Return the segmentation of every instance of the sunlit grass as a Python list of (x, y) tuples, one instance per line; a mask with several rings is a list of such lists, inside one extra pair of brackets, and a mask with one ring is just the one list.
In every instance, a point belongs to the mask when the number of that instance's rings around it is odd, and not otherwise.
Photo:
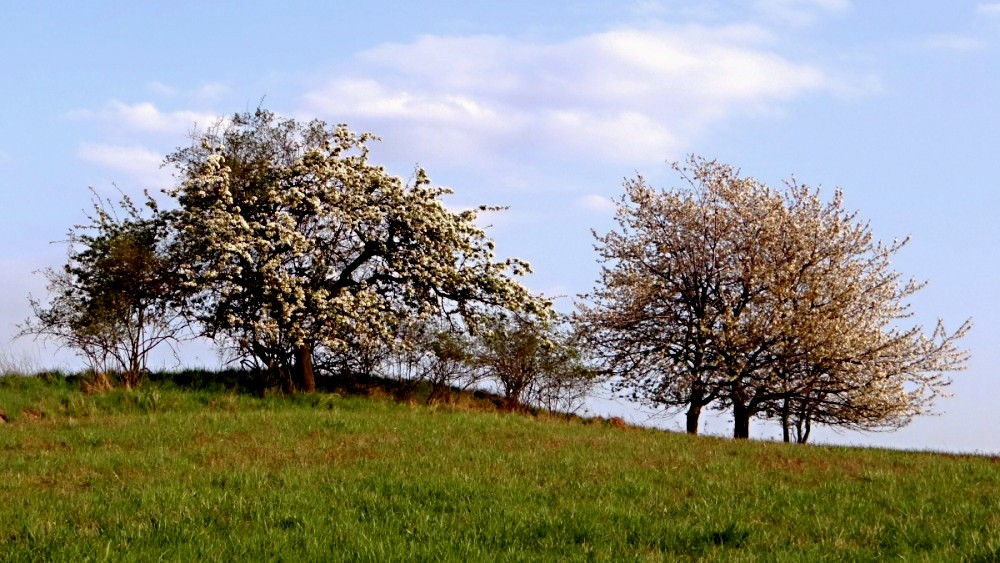
[(948, 560), (993, 561), (1000, 558), (1000, 464), (994, 459), (874, 450), (738, 442), (568, 420), (378, 399), (328, 395), (264, 396), (223, 389), (191, 390), (164, 382), (88, 396), (63, 378), (0, 378), (0, 409), (11, 421), (0, 427), (0, 560), (381, 560), (602, 560), (627, 561), (724, 560)]

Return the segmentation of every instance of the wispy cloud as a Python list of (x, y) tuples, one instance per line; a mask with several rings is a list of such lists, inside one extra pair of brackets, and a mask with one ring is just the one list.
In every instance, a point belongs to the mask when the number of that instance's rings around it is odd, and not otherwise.
[(996, 2), (992, 3), (979, 4), (976, 8), (976, 12), (981, 15), (992, 17), (1000, 17), (1000, 2)]
[(553, 44), (534, 43), (496, 36), (456, 37), (425, 36), (410, 44), (387, 44), (360, 54), (351, 70), (304, 95), (306, 109), (337, 121), (350, 120), (427, 151), (462, 159), (473, 153), (513, 147), (556, 154), (629, 163), (660, 161), (685, 149), (706, 128), (729, 117), (760, 113), (810, 93), (835, 91), (839, 86), (821, 68), (792, 61), (769, 49), (772, 37), (760, 27), (742, 25), (717, 27), (691, 26), (650, 29), (619, 29)]
[(681, 0), (637, 0), (628, 5), (628, 13), (639, 20), (640, 25), (647, 25), (653, 22), (664, 21), (687, 22), (726, 21), (727, 17), (733, 12), (731, 3), (727, 6), (727, 0), (701, 0), (697, 2), (689, 2)]
[(159, 96), (168, 97), (172, 97), (178, 94), (177, 88), (171, 86), (158, 81), (152, 81), (147, 84), (147, 88), (153, 93)]
[(147, 84), (148, 90), (157, 96), (169, 98), (178, 97), (199, 101), (215, 101), (231, 91), (231, 88), (226, 84), (222, 82), (211, 82), (205, 83), (196, 88), (188, 90), (183, 89), (158, 81), (152, 81)]
[(610, 198), (602, 195), (594, 194), (589, 194), (579, 198), (574, 202), (574, 206), (579, 209), (595, 212), (606, 213), (613, 212), (616, 208), (615, 202)]
[(927, 37), (924, 43), (926, 47), (933, 50), (963, 52), (976, 51), (984, 48), (989, 44), (984, 40), (979, 38), (966, 35), (952, 34), (940, 34)]
[(796, 25), (806, 25), (814, 23), (823, 15), (838, 14), (849, 11), (852, 7), (852, 0), (755, 0), (754, 5), (757, 10), (767, 17), (781, 22)]
[(96, 143), (84, 143), (79, 146), (77, 152), (78, 157), (87, 162), (127, 174), (132, 179), (136, 180), (145, 188), (160, 188), (169, 186), (172, 182), (172, 169), (168, 167), (162, 167), (163, 155), (140, 145), (116, 145)]
[(202, 85), (193, 92), (194, 98), (205, 100), (215, 100), (230, 92), (230, 87), (224, 83), (218, 82), (211, 82)]
[(150, 102), (142, 102), (131, 104), (113, 100), (100, 110), (77, 110), (70, 113), (70, 117), (80, 119), (97, 119), (114, 126), (137, 132), (176, 135), (187, 133), (197, 126), (204, 128), (217, 122), (220, 118), (216, 114), (189, 110), (163, 111)]
[(659, 17), (664, 15), (669, 12), (661, 0), (637, 0), (632, 4), (631, 9), (632, 13), (640, 17)]

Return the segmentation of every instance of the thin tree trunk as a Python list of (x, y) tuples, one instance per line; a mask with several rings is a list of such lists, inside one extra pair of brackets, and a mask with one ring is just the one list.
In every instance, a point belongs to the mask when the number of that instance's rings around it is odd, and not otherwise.
[(307, 344), (303, 344), (296, 349), (295, 353), (294, 378), (296, 386), (303, 391), (308, 392), (314, 392), (316, 388), (311, 347)]
[(811, 416), (807, 413), (805, 417), (802, 430), (800, 430), (798, 438), (796, 443), (802, 444), (806, 444), (809, 438), (811, 430)]
[(781, 423), (783, 434), (783, 442), (788, 443), (791, 441), (789, 422), (790, 415), (789, 411), (790, 411), (789, 399), (783, 399), (781, 414)]

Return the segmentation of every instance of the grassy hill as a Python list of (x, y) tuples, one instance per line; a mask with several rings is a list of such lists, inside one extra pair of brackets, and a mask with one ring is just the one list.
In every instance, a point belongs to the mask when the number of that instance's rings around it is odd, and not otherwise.
[(817, 560), (1000, 561), (1000, 460), (993, 458), (731, 441), (547, 416), (527, 416), (480, 408), (465, 400), (450, 406), (431, 406), (387, 398), (320, 394), (285, 397), (183, 387), (169, 382), (151, 383), (136, 391), (118, 390), (89, 394), (62, 378), (0, 377), (0, 527), (0, 560), (414, 560), (813, 561)]

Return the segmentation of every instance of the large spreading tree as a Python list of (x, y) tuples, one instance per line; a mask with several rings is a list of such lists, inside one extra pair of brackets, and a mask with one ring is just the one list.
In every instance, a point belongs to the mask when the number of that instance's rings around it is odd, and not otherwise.
[(295, 388), (314, 389), (313, 356), (318, 350), (342, 350), (362, 340), (378, 339), (389, 343), (404, 320), (461, 314), (471, 324), (484, 310), (541, 311), (547, 307), (514, 279), (529, 271), (528, 264), (516, 259), (496, 260), (493, 243), (476, 223), (477, 210), (451, 212), (440, 199), (450, 190), (432, 185), (425, 173), (418, 169), (409, 185), (369, 161), (367, 143), (373, 137), (319, 121), (302, 123), (261, 110), (238, 114), (208, 131), (194, 135), (194, 142), (166, 159), (179, 170), (179, 184), (167, 193), (177, 200), (168, 220), (175, 233), (176, 272), (187, 292), (187, 312), (209, 338), (223, 339)]
[(865, 429), (896, 428), (927, 411), (949, 382), (945, 373), (963, 368), (968, 355), (956, 345), (969, 329), (968, 321), (951, 333), (940, 323), (928, 334), (921, 325), (910, 324), (909, 299), (924, 286), (893, 271), (890, 260), (906, 243), (883, 244), (874, 239), (867, 223), (844, 210), (840, 192), (825, 203), (817, 191), (791, 181), (778, 191), (725, 165), (692, 157), (687, 167), (674, 166), (687, 183), (685, 188), (667, 191), (653, 189), (640, 177), (626, 183), (617, 211), (618, 229), (597, 237), (602, 270), (597, 289), (581, 305), (576, 321), (622, 389), (646, 403), (667, 408), (687, 408), (687, 431), (696, 433), (702, 408), (728, 409), (734, 417), (734, 437), (748, 438), (750, 421), (755, 415), (780, 418), (787, 440), (792, 426), (803, 442), (812, 422)]

